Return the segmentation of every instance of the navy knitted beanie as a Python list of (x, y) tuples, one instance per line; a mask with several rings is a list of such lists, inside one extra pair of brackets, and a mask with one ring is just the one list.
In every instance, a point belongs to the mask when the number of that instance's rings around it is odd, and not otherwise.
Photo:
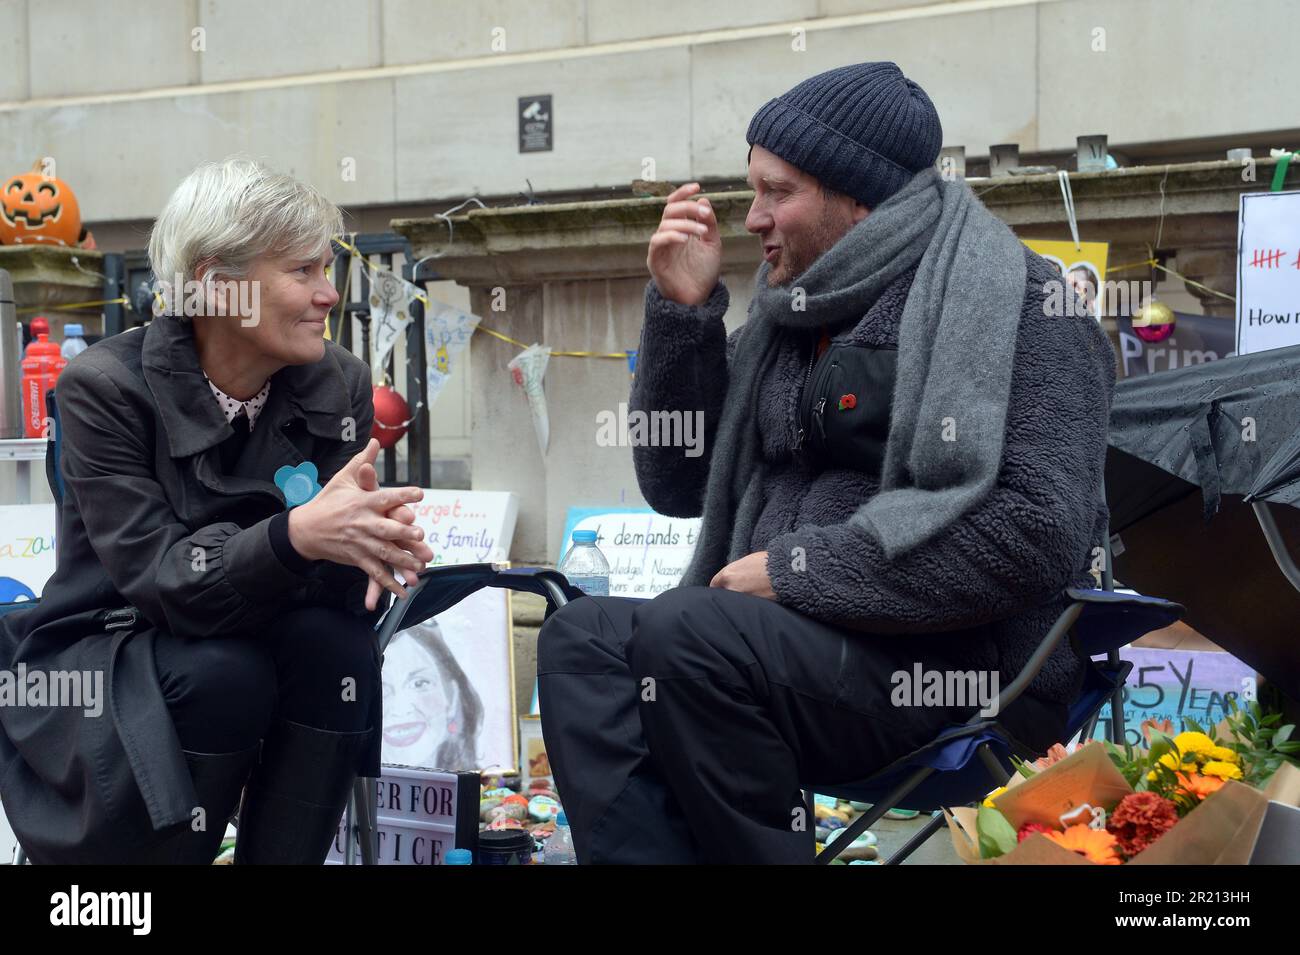
[(935, 163), (942, 145), (942, 128), (935, 107), (923, 89), (891, 62), (870, 62), (834, 69), (803, 81), (788, 92), (769, 101), (753, 117), (747, 131), (748, 144), (761, 146), (832, 188), (846, 194), (873, 208), (904, 186), (916, 172)]

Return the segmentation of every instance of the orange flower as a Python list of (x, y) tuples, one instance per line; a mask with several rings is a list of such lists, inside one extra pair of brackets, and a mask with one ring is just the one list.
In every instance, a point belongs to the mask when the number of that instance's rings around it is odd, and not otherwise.
[(1049, 832), (1044, 835), (1064, 848), (1082, 855), (1091, 862), (1104, 865), (1120, 865), (1121, 860), (1115, 852), (1117, 841), (1114, 835), (1104, 830), (1096, 830), (1084, 825), (1072, 825), (1063, 832)]
[(1194, 796), (1199, 800), (1202, 800), (1224, 786), (1225, 780), (1217, 777), (1203, 775), (1199, 773), (1193, 773), (1189, 776), (1178, 772), (1177, 778), (1180, 785), (1179, 792)]

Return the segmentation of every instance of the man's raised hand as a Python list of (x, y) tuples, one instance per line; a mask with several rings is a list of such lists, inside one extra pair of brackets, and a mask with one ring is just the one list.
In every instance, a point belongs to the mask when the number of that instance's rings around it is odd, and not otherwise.
[(697, 305), (707, 300), (717, 283), (721, 272), (722, 246), (715, 213), (707, 199), (690, 199), (701, 190), (699, 183), (687, 183), (668, 195), (660, 224), (650, 240), (647, 265), (660, 293), (664, 298), (686, 305)]

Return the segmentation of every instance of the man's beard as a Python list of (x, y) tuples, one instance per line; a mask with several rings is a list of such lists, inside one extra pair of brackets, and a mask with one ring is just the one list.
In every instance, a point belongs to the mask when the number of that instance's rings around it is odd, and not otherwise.
[(781, 254), (776, 268), (770, 269), (767, 280), (770, 288), (788, 284), (804, 274), (822, 254), (828, 251), (852, 228), (853, 223), (836, 214), (835, 210), (828, 205), (812, 230), (799, 242), (791, 242), (788, 238), (781, 249)]

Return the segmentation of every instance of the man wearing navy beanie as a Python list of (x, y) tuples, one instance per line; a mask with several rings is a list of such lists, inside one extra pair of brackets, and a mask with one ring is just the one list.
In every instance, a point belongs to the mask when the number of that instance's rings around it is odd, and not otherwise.
[(585, 596), (550, 615), (538, 639), (539, 692), (548, 752), (580, 862), (811, 862), (813, 829), (800, 790), (875, 801), (881, 794), (861, 784), (954, 724), (994, 716), (1026, 758), (1061, 740), (1088, 663), (1064, 643), (1049, 653), (1016, 698), (1001, 692), (1022, 672), (1067, 601), (1065, 587), (1094, 585), (1089, 571), (1108, 519), (1100, 489), (1115, 358), (1097, 323), (1064, 299), (1061, 276), (985, 209), (963, 181), (937, 173), (943, 131), (932, 99), (892, 62), (841, 67), (808, 79), (760, 107), (748, 125), (748, 178), (755, 195), (745, 225), (760, 241), (763, 254), (746, 320), (728, 334), (719, 222), (696, 182), (671, 193), (649, 247), (645, 318), (629, 407), (654, 422), (694, 415), (705, 446), (684, 447), (666, 427), (632, 447), (638, 483), (647, 502), (663, 516), (702, 518), (693, 554), (677, 586), (649, 600)]

